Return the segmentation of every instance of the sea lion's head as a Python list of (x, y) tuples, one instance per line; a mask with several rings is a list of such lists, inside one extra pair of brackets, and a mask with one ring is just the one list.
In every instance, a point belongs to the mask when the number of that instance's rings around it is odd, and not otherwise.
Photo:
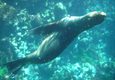
[(95, 25), (99, 24), (103, 22), (106, 16), (106, 13), (102, 12), (94, 11), (95, 12), (91, 12), (87, 14), (86, 14), (89, 24)]
[(92, 12), (91, 12), (83, 16), (80, 17), (82, 18), (78, 21), (80, 22), (82, 26), (82, 30), (86, 30), (91, 28), (95, 26), (96, 25), (100, 24), (101, 23), (105, 20), (106, 14), (107, 13), (102, 12), (94, 11)]

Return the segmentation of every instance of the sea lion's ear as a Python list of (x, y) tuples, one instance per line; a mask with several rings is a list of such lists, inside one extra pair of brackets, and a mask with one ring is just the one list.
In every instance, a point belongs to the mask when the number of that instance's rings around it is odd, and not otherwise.
[(41, 35), (45, 36), (44, 35), (52, 34), (51, 33), (60, 31), (61, 29), (62, 31), (62, 28), (58, 22), (53, 22), (55, 23), (48, 24), (34, 28), (35, 29), (30, 30), (30, 32), (34, 33), (33, 34)]

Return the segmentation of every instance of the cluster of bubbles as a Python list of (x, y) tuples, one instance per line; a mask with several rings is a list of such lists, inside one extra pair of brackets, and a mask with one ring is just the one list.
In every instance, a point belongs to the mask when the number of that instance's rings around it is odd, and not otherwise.
[(26, 11), (27, 10), (21, 10), (17, 15), (16, 13), (16, 17), (12, 22), (8, 22), (15, 28), (13, 29), (17, 32), (15, 34), (11, 34), (11, 38), (10, 41), (14, 47), (15, 49), (15, 51), (18, 57), (20, 58), (21, 57), (25, 57), (25, 54), (30, 53), (28, 50), (28, 47), (26, 46), (28, 46), (26, 41), (26, 37), (28, 32), (28, 27), (32, 26), (31, 25), (29, 21), (29, 17)]
[(93, 76), (94, 77), (96, 73), (96, 71), (93, 65), (92, 65), (88, 63), (77, 63), (73, 64), (67, 63), (67, 65), (60, 67), (56, 70), (50, 79), (51, 80), (55, 80), (53, 79), (58, 80), (81, 80), (79, 79), (86, 80), (91, 80)]

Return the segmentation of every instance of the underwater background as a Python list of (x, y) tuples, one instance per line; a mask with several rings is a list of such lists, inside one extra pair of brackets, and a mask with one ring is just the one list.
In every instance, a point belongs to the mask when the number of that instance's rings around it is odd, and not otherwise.
[[(105, 21), (101, 24), (91, 29), (80, 34), (68, 48), (59, 56), (55, 59), (50, 62), (43, 64), (33, 64), (24, 66), (15, 77), (11, 78), (11, 80), (115, 80), (115, 0), (0, 0), (0, 64), (1, 64), (24, 57), (28, 54), (32, 53), (35, 49), (36, 50), (40, 43), (43, 39), (42, 37), (30, 34), (29, 35), (29, 30), (30, 30), (41, 25), (57, 21), (65, 17), (70, 15), (73, 16), (81, 16), (89, 12), (94, 11), (102, 11), (106, 13), (107, 17)], [(0, 69), (0, 74), (4, 74), (4, 70)]]

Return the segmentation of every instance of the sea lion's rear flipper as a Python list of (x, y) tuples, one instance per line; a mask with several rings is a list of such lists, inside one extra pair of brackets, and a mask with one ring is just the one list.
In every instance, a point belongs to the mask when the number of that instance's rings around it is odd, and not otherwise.
[(52, 23), (42, 26), (37, 27), (31, 30), (32, 33), (37, 34), (46, 35), (50, 34), (54, 32), (58, 32), (58, 31), (62, 30), (62, 28), (59, 23), (60, 22), (56, 22)]
[(18, 74), (16, 73), (24, 66), (26, 62), (26, 58), (21, 58), (23, 59), (20, 59), (13, 61), (7, 63), (2, 65), (3, 68), (4, 66), (7, 70), (7, 72), (5, 76), (12, 77), (12, 75)]
[(6, 63), (7, 64), (4, 64), (8, 69), (9, 70), (13, 72), (20, 68), (21, 66), (25, 64), (25, 58), (21, 58), (23, 59), (20, 59)]

